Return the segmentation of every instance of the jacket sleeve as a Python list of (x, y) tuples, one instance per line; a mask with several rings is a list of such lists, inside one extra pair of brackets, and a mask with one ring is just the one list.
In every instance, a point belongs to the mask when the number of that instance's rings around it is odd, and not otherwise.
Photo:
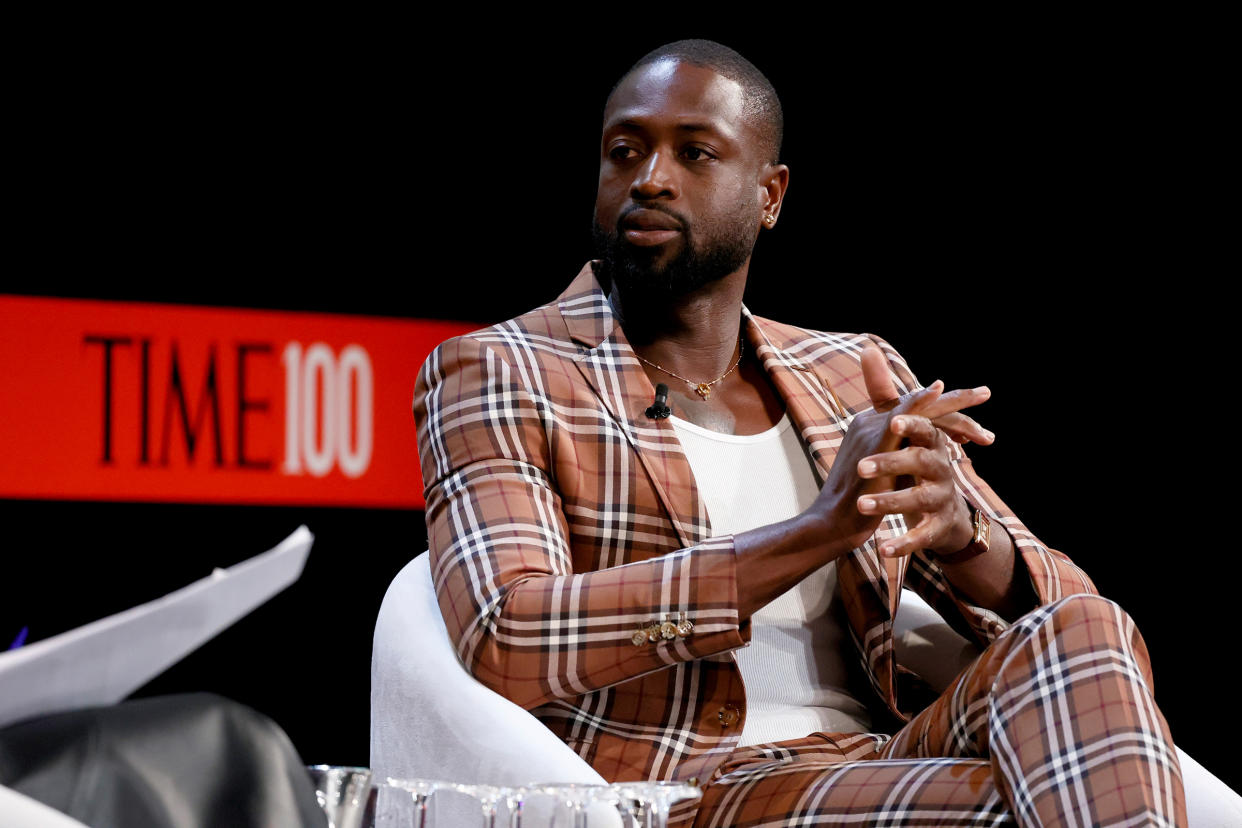
[[(527, 709), (557, 698), (572, 698), (681, 662), (711, 656), (743, 646), (749, 638), (749, 624), (739, 625), (735, 549), (730, 535), (643, 561), (587, 572), (574, 572), (568, 526), (551, 459), (551, 432), (574, 413), (540, 396), (500, 354), (467, 335), (441, 344), (426, 361), (416, 385), (414, 409), (425, 495), (431, 571), (445, 623), (463, 664), (479, 681)], [(636, 634), (668, 618), (674, 622), (683, 617), (694, 626), (653, 642)]]
[[(1015, 566), (1025, 569), (1041, 606), (1075, 593), (1099, 594), (1091, 579), (1065, 555), (1041, 542), (978, 475), (963, 448), (958, 443), (950, 442), (950, 455), (958, 490), (975, 509), (984, 512), (1010, 535), (1016, 554)], [(930, 555), (920, 550), (912, 556), (906, 573), (905, 586), (912, 588), (952, 624), (957, 619), (963, 620), (974, 639), (983, 644), (988, 644), (1009, 626), (1008, 622), (992, 611), (973, 605), (956, 591)], [(921, 387), (901, 355), (887, 342), (872, 335), (873, 339), (886, 354), (904, 393)]]

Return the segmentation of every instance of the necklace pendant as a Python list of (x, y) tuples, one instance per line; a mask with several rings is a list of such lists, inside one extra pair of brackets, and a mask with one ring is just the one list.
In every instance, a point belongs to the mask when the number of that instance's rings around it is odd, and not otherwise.
[(706, 400), (710, 397), (711, 391), (709, 384), (701, 381), (695, 388), (696, 394), (697, 392), (702, 399)]

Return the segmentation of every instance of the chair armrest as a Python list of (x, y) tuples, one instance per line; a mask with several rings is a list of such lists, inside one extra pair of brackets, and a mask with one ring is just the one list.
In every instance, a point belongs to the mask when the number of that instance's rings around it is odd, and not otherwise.
[(371, 765), (379, 780), (387, 776), (424, 778), (515, 786), (535, 781), (603, 783), (598, 773), (531, 714), (478, 682), (465, 670), (452, 647), (435, 598), (426, 554), (408, 564), (391, 584), (379, 612), (373, 645), (371, 700)]

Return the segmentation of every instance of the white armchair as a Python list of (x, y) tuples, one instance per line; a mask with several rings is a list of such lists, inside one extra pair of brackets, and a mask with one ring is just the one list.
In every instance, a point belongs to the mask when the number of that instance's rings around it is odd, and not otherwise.
[[(422, 554), (405, 566), (392, 582), (384, 598), (376, 624), (371, 674), (371, 723), (370, 762), (376, 778), (420, 778), (502, 785), (521, 785), (533, 782), (604, 783), (603, 778), (536, 718), (469, 676), (453, 649), (437, 603), (429, 567), (429, 555)], [(438, 794), (433, 800), (438, 825), (476, 825), (479, 817), (472, 803), (464, 797)]]
[[(461, 664), (451, 644), (436, 600), (427, 554), (412, 560), (394, 579), (385, 596), (376, 623), (371, 674), (371, 765), (378, 780), (387, 777), (424, 778), (503, 785), (521, 785), (536, 781), (568, 783), (603, 783), (598, 773), (526, 711), (477, 682)], [(918, 595), (906, 589), (894, 627), (895, 646), (900, 659), (939, 689), (944, 687), (968, 664), (978, 651), (944, 622)], [(1242, 826), (1242, 799), (1179, 749), (1192, 827)], [(463, 797), (438, 797), (435, 803), (438, 825), (474, 825), (479, 817), (472, 803)]]

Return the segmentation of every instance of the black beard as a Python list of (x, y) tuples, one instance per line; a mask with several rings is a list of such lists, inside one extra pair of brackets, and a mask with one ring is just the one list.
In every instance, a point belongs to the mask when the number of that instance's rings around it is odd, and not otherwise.
[(625, 293), (678, 296), (686, 294), (737, 271), (747, 260), (753, 248), (754, 239), (745, 238), (740, 234), (732, 234), (703, 251), (697, 250), (689, 227), (683, 231), (683, 248), (676, 258), (663, 267), (657, 267), (654, 263), (659, 251), (627, 244), (618, 231), (609, 232), (593, 221), (592, 234), (597, 255), (602, 261), (603, 275)]

